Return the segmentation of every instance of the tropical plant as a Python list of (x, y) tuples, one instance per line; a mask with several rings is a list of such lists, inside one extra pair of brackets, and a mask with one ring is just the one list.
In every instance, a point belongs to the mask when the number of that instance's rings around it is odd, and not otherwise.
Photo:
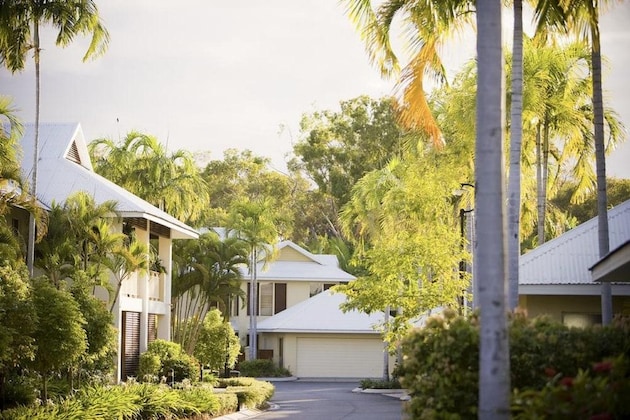
[(175, 382), (180, 382), (187, 379), (193, 382), (199, 380), (200, 370), (198, 362), (191, 356), (185, 353), (179, 344), (159, 339), (148, 344), (147, 351), (140, 355), (140, 367), (139, 376), (141, 379), (146, 378), (164, 378), (171, 385)]
[(107, 138), (94, 140), (88, 145), (96, 172), (166, 212), (183, 221), (194, 223), (198, 221), (208, 201), (208, 189), (195, 164), (191, 154), (183, 150), (179, 150), (169, 153), (165, 146), (161, 144), (157, 138), (148, 134), (132, 131), (119, 143)]
[[(445, 69), (438, 51), (448, 37), (453, 33), (472, 23), (472, 14), (474, 2), (467, 0), (451, 0), (446, 2), (437, 0), (409, 0), (380, 2), (374, 11), (371, 0), (345, 0), (347, 14), (355, 24), (364, 41), (370, 59), (379, 69), (383, 76), (398, 76), (396, 90), (400, 98), (399, 103), (400, 120), (406, 128), (425, 132), (434, 145), (440, 146), (443, 140), (438, 127), (431, 113), (425, 94), (425, 77), (429, 77), (438, 82), (446, 82)], [(403, 25), (401, 33), (408, 51), (409, 61), (401, 71), (400, 61), (392, 46), (391, 37), (393, 26), (399, 22)]]
[(356, 249), (352, 264), (361, 263), (365, 270), (355, 281), (333, 288), (346, 294), (347, 300), (342, 306), (345, 310), (356, 309), (366, 312), (385, 311), (389, 307), (398, 309), (398, 314), (384, 327), (386, 342), (395, 343), (408, 331), (411, 322), (427, 311), (442, 306), (455, 306), (468, 284), (468, 278), (459, 274), (455, 269), (460, 261), (466, 258), (461, 247), (461, 238), (456, 227), (452, 193), (459, 185), (453, 167), (446, 164), (437, 157), (440, 153), (430, 152), (423, 156), (408, 156), (406, 160), (394, 160), (382, 170), (369, 172), (353, 187), (351, 199), (342, 210), (340, 217), (345, 234), (356, 239)]
[(80, 191), (69, 196), (64, 203), (52, 203), (49, 215), (49, 228), (47, 234), (37, 246), (35, 266), (43, 270), (56, 287), (60, 288), (60, 282), (68, 277), (74, 277), (78, 270), (86, 274), (90, 280), (93, 288), (98, 285), (108, 287), (109, 281), (106, 271), (105, 261), (112, 252), (122, 246), (125, 235), (118, 233), (113, 233), (112, 222), (119, 220), (116, 208), (117, 203), (113, 201), (106, 201), (100, 204), (96, 203), (93, 197), (85, 192)]
[(16, 367), (23, 366), (33, 357), (35, 350), (35, 344), (32, 337), (37, 319), (31, 296), (31, 289), (28, 280), (28, 273), (25, 265), (22, 261), (19, 267), (8, 264), (0, 264), (0, 313), (0, 393), (3, 397), (0, 407), (11, 404), (13, 400), (5, 393), (12, 372)]
[(38, 205), (36, 199), (29, 192), (28, 184), (21, 175), (20, 164), (21, 155), (18, 144), (23, 132), (23, 126), (16, 116), (10, 97), (0, 96), (0, 259), (6, 264), (14, 264), (23, 258), (23, 238), (7, 224), (7, 220), (4, 216), (11, 212), (13, 208), (23, 208), (33, 215), (37, 224), (38, 240), (46, 231), (46, 214)]
[(77, 303), (69, 292), (57, 289), (45, 278), (34, 279), (33, 290), (33, 301), (38, 320), (33, 335), (34, 340), (37, 346), (33, 361), (31, 363), (34, 369), (40, 374), (42, 381), (42, 397), (45, 402), (48, 397), (48, 381), (50, 373), (70, 367), (77, 363), (86, 350), (87, 342), (84, 328), (85, 320)]
[[(598, 245), (600, 259), (608, 254), (610, 245), (608, 223), (605, 154), (606, 149), (605, 128), (605, 114), (603, 102), (601, 41), (599, 23), (600, 12), (612, 1), (604, 0), (589, 1), (581, 0), (567, 0), (559, 2), (538, 1), (535, 13), (538, 27), (546, 27), (564, 34), (575, 34), (579, 38), (589, 41), (591, 49), (591, 69), (593, 120), (593, 138), (595, 149), (595, 156), (598, 199)], [(602, 282), (601, 290), (602, 298), (602, 321), (605, 325), (610, 323), (612, 319), (612, 304), (611, 285), (607, 282)]]
[(239, 339), (229, 322), (223, 318), (220, 311), (214, 309), (208, 313), (203, 323), (194, 351), (194, 356), (202, 365), (214, 371), (224, 371), (224, 376), (229, 377), (229, 369), (234, 367), (241, 350)]
[[(109, 39), (109, 34), (102, 24), (95, 2), (91, 0), (85, 0), (69, 2), (62, 0), (43, 1), (39, 0), (27, 0), (17, 2), (7, 1), (3, 2), (0, 14), (0, 63), (13, 73), (24, 70), (28, 51), (33, 50), (35, 69), (36, 94), (33, 168), (30, 194), (37, 197), (37, 174), (39, 147), (40, 95), (40, 66), (41, 54), (40, 31), (41, 27), (49, 25), (57, 30), (56, 45), (64, 47), (70, 44), (77, 35), (91, 35), (92, 39), (83, 59), (85, 61), (105, 53)], [(31, 213), (29, 229), (27, 260), (29, 271), (33, 275), (36, 217)]]
[(114, 277), (116, 282), (114, 294), (110, 299), (111, 303), (110, 310), (113, 313), (120, 295), (121, 289), (124, 281), (129, 279), (134, 275), (145, 273), (149, 267), (149, 253), (146, 245), (135, 240), (133, 240), (127, 244), (123, 242), (116, 248), (104, 259), (103, 264), (110, 270)]
[(247, 264), (249, 249), (243, 241), (233, 237), (229, 237), (221, 240), (215, 232), (201, 234), (198, 240), (176, 241), (174, 247), (173, 294), (173, 340), (181, 344), (187, 353), (193, 354), (198, 339), (202, 330), (206, 316), (211, 307), (217, 306), (229, 317), (230, 306), (236, 297), (245, 298), (240, 286), (241, 274), (239, 266)]
[(254, 201), (242, 200), (235, 202), (230, 209), (227, 226), (227, 235), (236, 237), (246, 243), (249, 253), (249, 284), (248, 311), (250, 319), (249, 332), (249, 359), (255, 359), (257, 355), (257, 316), (258, 312), (257, 293), (257, 266), (260, 261), (270, 261), (274, 256), (274, 248), (278, 238), (278, 231), (277, 227), (278, 221), (282, 219), (279, 214), (273, 212), (271, 203), (266, 199), (259, 199)]

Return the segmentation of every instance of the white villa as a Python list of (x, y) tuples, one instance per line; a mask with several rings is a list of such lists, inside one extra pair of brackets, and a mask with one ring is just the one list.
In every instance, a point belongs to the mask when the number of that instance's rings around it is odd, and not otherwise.
[[(37, 178), (37, 197), (42, 206), (49, 209), (53, 202), (62, 203), (73, 193), (84, 191), (93, 196), (97, 204), (110, 200), (115, 200), (123, 222), (116, 227), (121, 231), (124, 223), (134, 229), (137, 239), (148, 246), (152, 241), (158, 251), (165, 273), (150, 272), (146, 274), (137, 274), (123, 283), (120, 296), (114, 308), (114, 323), (119, 332), (116, 376), (119, 381), (135, 374), (138, 368), (139, 354), (146, 350), (148, 343), (157, 338), (170, 340), (172, 239), (197, 239), (197, 231), (124, 189), (97, 174), (93, 170), (81, 126), (76, 124), (40, 124), (38, 173)], [(32, 170), (34, 141), (34, 125), (27, 125), (21, 143), (23, 150), (22, 168), (24, 176), (30, 179)], [(26, 238), (28, 229), (28, 213), (15, 208), (10, 216), (12, 225)], [(107, 299), (107, 294), (103, 288), (97, 296)]]

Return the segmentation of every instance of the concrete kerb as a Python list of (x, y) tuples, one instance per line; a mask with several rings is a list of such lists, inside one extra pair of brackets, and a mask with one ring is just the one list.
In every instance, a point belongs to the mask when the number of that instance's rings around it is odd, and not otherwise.
[(398, 399), (402, 401), (406, 401), (410, 400), (410, 397), (405, 389), (377, 389), (369, 388), (365, 389), (361, 388), (356, 388), (351, 392), (359, 393), (376, 394), (380, 394), (389, 397)]

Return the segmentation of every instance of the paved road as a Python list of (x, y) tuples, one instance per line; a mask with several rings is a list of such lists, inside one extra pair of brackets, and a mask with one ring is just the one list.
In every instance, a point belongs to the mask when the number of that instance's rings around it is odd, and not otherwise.
[(294, 381), (290, 382), (275, 382), (275, 394), (271, 401), (277, 408), (256, 416), (256, 420), (264, 419), (333, 420), (400, 420), (402, 416), (402, 402), (398, 399), (378, 394), (353, 393), (352, 390), (357, 387), (359, 383), (339, 382), (325, 382)]

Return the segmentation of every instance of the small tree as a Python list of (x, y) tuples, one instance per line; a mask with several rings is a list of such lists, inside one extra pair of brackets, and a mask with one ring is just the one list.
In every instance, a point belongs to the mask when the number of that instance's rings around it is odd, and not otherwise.
[(42, 378), (42, 399), (47, 400), (47, 379), (51, 372), (72, 366), (84, 355), (87, 345), (86, 333), (83, 328), (85, 320), (77, 303), (69, 292), (56, 289), (47, 278), (34, 279), (33, 286), (33, 300), (38, 320), (33, 336), (37, 345), (34, 359), (32, 363), (35, 370), (39, 372)]
[(22, 263), (20, 267), (16, 269), (8, 265), (0, 267), (0, 399), (4, 405), (4, 399), (5, 381), (10, 370), (33, 356), (34, 350), (33, 341), (31, 335), (35, 327), (36, 318), (30, 295), (27, 267)]
[(140, 356), (140, 367), (139, 376), (140, 380), (144, 380), (149, 377), (167, 378), (165, 379), (170, 382), (180, 382), (185, 379), (196, 381), (199, 377), (199, 364), (194, 358), (184, 352), (179, 344), (159, 339), (152, 342), (148, 345), (147, 351)]
[(230, 323), (222, 319), (220, 311), (214, 309), (207, 314), (194, 350), (194, 355), (202, 365), (217, 371), (224, 369), (225, 376), (228, 376), (228, 369), (234, 367), (241, 349), (238, 337), (235, 333)]

